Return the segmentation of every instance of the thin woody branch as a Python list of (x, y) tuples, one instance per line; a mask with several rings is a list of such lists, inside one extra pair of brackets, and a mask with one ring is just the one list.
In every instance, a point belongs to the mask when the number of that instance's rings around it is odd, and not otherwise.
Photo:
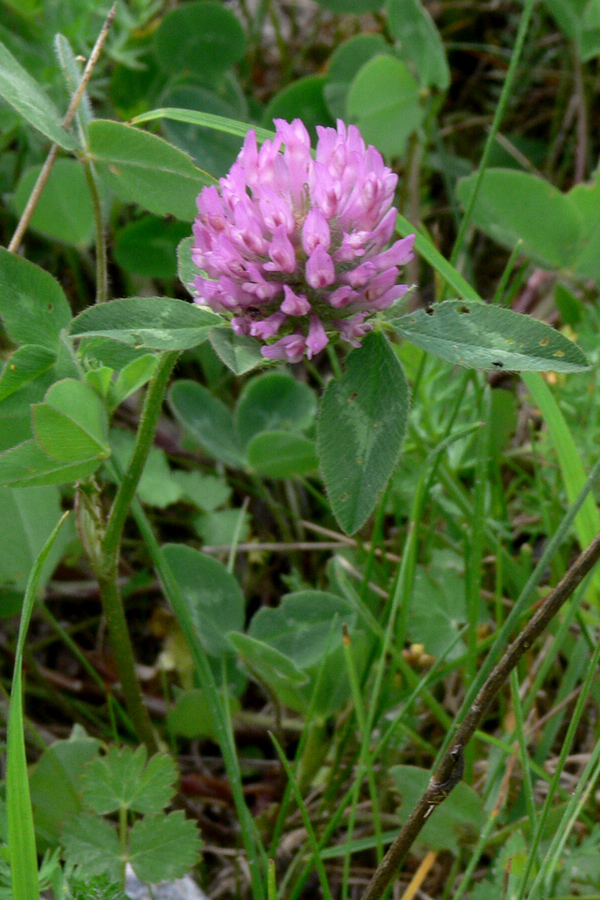
[[(77, 89), (73, 95), (66, 113), (62, 121), (63, 128), (68, 129), (71, 125), (86, 88), (90, 80), (101, 53), (117, 10), (117, 4), (115, 1), (105, 20), (88, 61)], [(12, 254), (17, 252), (50, 174), (59, 151), (58, 145), (53, 144), (44, 163), (13, 236), (7, 248)]]
[(513, 643), (509, 645), (499, 662), (487, 678), (465, 717), (458, 727), (449, 748), (431, 778), (427, 789), (410, 815), (376, 871), (361, 900), (379, 900), (405, 860), (414, 842), (434, 809), (443, 802), (457, 784), (461, 781), (464, 769), (464, 750), (481, 723), (486, 712), (513, 670), (526, 652), (543, 632), (552, 619), (600, 559), (600, 533), (579, 556), (556, 587), (548, 594), (543, 603)]

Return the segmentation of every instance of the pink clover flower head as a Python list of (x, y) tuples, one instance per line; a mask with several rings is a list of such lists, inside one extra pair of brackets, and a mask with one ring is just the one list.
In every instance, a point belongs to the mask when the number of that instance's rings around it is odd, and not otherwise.
[(265, 358), (295, 362), (318, 355), (335, 335), (355, 347), (372, 328), (372, 315), (393, 305), (407, 290), (407, 285), (399, 284), (400, 268), (412, 259), (414, 234), (390, 244), (397, 214), (392, 205), (397, 178), (373, 146), (366, 147), (357, 127), (338, 121), (336, 128), (317, 127), (318, 140), (314, 159), (311, 153), (309, 134), (299, 118), (290, 123), (276, 118), (276, 136), (259, 147), (254, 130), (249, 131), (236, 162), (218, 186), (205, 187), (197, 199), (198, 213), (194, 225), (193, 263), (203, 272), (194, 279), (196, 302), (230, 318), (235, 334), (252, 336), (266, 343), (261, 352)]

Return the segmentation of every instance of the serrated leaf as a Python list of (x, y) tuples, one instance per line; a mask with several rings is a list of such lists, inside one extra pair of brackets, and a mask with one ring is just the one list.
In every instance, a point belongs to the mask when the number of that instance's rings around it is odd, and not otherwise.
[(235, 430), (233, 416), (230, 410), (204, 387), (190, 380), (180, 380), (173, 384), (169, 393), (169, 402), (175, 416), (187, 431), (212, 455), (226, 464), (235, 468), (242, 468), (245, 464), (244, 452)]
[(129, 837), (129, 862), (142, 882), (153, 883), (180, 878), (194, 867), (198, 859), (201, 845), (195, 822), (185, 819), (183, 811), (177, 811), (163, 817), (148, 817), (137, 822), (131, 830)]
[(136, 297), (115, 300), (88, 308), (73, 320), (70, 329), (71, 336), (79, 338), (88, 337), (103, 337), (127, 344), (138, 349), (169, 350), (183, 350), (197, 346), (208, 338), (210, 328), (222, 321), (217, 315), (194, 304), (181, 300), (157, 297)]
[(106, 821), (91, 814), (83, 813), (66, 821), (61, 841), (67, 860), (79, 866), (78, 875), (82, 877), (91, 878), (97, 875), (105, 874), (113, 881), (120, 881), (122, 860), (118, 837), (114, 828)]
[(67, 150), (73, 150), (79, 147), (77, 140), (62, 127), (60, 115), (40, 86), (12, 55), (4, 44), (0, 43), (0, 96), (31, 124), (52, 141)]
[(586, 370), (589, 365), (582, 351), (559, 332), (543, 322), (501, 307), (470, 301), (450, 300), (393, 320), (392, 326), (405, 338), (425, 350), (451, 362), (469, 367), (485, 369), (504, 369), (512, 371), (541, 371), (574, 372)]
[(59, 484), (69, 483), (84, 479), (93, 473), (102, 462), (99, 458), (69, 462), (56, 461), (46, 454), (35, 440), (29, 440), (0, 454), (0, 485), (4, 485), (16, 487), (26, 487), (38, 485)]
[(50, 370), (56, 361), (56, 353), (45, 347), (32, 344), (25, 344), (14, 352), (8, 360), (0, 376), (0, 401), (19, 390), (27, 384)]
[(373, 333), (367, 336), (361, 348), (354, 350), (348, 357), (346, 371), (341, 378), (330, 382), (323, 396), (317, 424), (317, 452), (332, 509), (341, 527), (350, 535), (358, 530), (371, 513), (396, 464), (405, 430), (409, 406), (408, 386), (399, 360), (387, 341), (381, 334)]
[(106, 120), (94, 120), (89, 127), (89, 151), (101, 177), (120, 199), (138, 204), (149, 211), (162, 216), (170, 214), (186, 221), (192, 221), (197, 213), (195, 199), (203, 187), (215, 183), (215, 179), (195, 166), (189, 156), (157, 136), (125, 124)]
[(36, 404), (32, 407), (33, 422), (36, 439), (44, 451), (55, 460), (68, 463), (97, 457), (101, 459), (107, 458), (110, 454), (108, 443), (108, 423), (105, 407), (95, 390), (89, 384), (73, 379), (65, 379), (54, 383), (45, 396), (44, 403)]
[(237, 375), (242, 375), (262, 364), (266, 361), (261, 353), (261, 346), (259, 342), (250, 337), (242, 335), (236, 335), (229, 326), (212, 328), (210, 334), (210, 342), (214, 350), (225, 365)]
[(127, 809), (144, 814), (158, 814), (169, 802), (174, 792), (174, 784), (177, 774), (173, 761), (166, 754), (156, 754), (146, 763), (146, 751), (144, 746), (140, 746), (134, 751), (128, 747), (119, 748), (111, 746), (104, 757), (97, 757), (88, 763), (82, 776), (84, 803), (99, 815), (105, 815), (121, 809)]
[(62, 288), (50, 274), (22, 257), (0, 247), (0, 317), (3, 321), (9, 338), (16, 344), (35, 344), (57, 352), (61, 330), (69, 325), (71, 318), (71, 312)]

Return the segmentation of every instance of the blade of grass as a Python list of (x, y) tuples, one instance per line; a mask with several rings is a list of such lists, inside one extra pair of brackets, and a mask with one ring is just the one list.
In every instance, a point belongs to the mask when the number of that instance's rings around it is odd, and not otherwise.
[[(598, 642), (589, 663), (582, 689), (577, 699), (575, 709), (571, 718), (561, 749), (554, 774), (550, 783), (541, 813), (538, 818), (537, 824), (529, 850), (526, 868), (519, 893), (518, 900), (523, 900), (527, 889), (527, 885), (543, 834), (554, 796), (557, 790), (571, 745), (585, 708), (591, 689), (598, 675), (597, 668), (600, 657), (600, 642)], [(539, 872), (537, 878), (541, 876)]]
[(523, 707), (519, 692), (519, 683), (517, 671), (513, 670), (510, 676), (511, 696), (515, 722), (515, 729), (518, 742), (524, 793), (527, 812), (531, 825), (532, 833), (535, 828), (536, 822), (536, 813), (527, 747), (523, 714)]
[(311, 847), (313, 852), (313, 856), (321, 887), (325, 900), (333, 900), (324, 866), (320, 856), (320, 852), (318, 842), (297, 782), (287, 759), (281, 747), (271, 732), (270, 736), (288, 779), (292, 787), (292, 791), (299, 808), (304, 825), (306, 829)]
[(592, 754), (569, 802), (547, 852), (545, 862), (532, 886), (530, 894), (532, 900), (539, 889), (539, 884), (544, 877), (545, 883), (545, 895), (549, 895), (550, 887), (555, 870), (562, 856), (565, 845), (600, 775), (600, 740), (596, 743)]
[(524, 45), (527, 31), (536, 0), (525, 0), (524, 6), (510, 59), (509, 67), (506, 75), (490, 129), (487, 136), (477, 173), (475, 185), (460, 226), (450, 259), (451, 264), (456, 264), (462, 249), (483, 176), (507, 105), (510, 97)]
[(275, 137), (274, 132), (254, 125), (212, 114), (180, 108), (160, 108), (133, 117), (129, 124), (136, 125), (162, 118), (205, 127), (236, 136), (243, 137), (253, 128), (260, 142)]
[[(347, 830), (347, 844), (351, 842), (353, 834), (360, 788), (364, 772), (366, 771), (372, 808), (373, 823), (377, 845), (377, 855), (378, 863), (383, 857), (383, 845), (381, 835), (381, 821), (378, 794), (375, 781), (370, 743), (372, 737), (366, 727), (367, 721), (361, 690), (351, 649), (351, 638), (346, 627), (344, 628), (343, 643), (344, 654), (354, 705), (356, 717), (361, 735), (361, 742), (357, 770), (354, 783)], [(344, 856), (343, 871), (342, 898), (346, 900), (348, 896), (350, 868), (350, 853)]]
[[(337, 805), (337, 810), (329, 820), (325, 829), (319, 840), (318, 850), (322, 858), (345, 855), (339, 850), (338, 844), (335, 848), (326, 849), (329, 839), (338, 826), (351, 799), (354, 788), (353, 783)], [(421, 679), (403, 705), (403, 712), (408, 712), (414, 702), (424, 693), (442, 665), (445, 658), (452, 650), (457, 642), (464, 636), (466, 625), (455, 637), (427, 674)], [(298, 900), (312, 868), (315, 857), (314, 854), (306, 863), (291, 892), (286, 896), (291, 900)], [(383, 751), (395, 732), (401, 725), (398, 716), (390, 725), (373, 752), (372, 757), (374, 762)], [(376, 837), (354, 840), (350, 844), (350, 852), (374, 848), (378, 842)], [(381, 839), (384, 844), (390, 843), (397, 835), (398, 830), (391, 832), (386, 832), (381, 835)], [(416, 675), (410, 670), (416, 680)]]
[[(520, 618), (530, 605), (536, 589), (543, 577), (548, 566), (556, 551), (568, 534), (575, 519), (585, 500), (600, 476), (600, 459), (594, 466), (577, 498), (568, 509), (556, 531), (548, 542), (530, 577), (521, 592), (505, 622), (496, 634), (494, 642), (473, 683), (469, 686), (460, 709), (456, 717), (457, 723), (462, 721), (482, 686), (498, 660)], [(445, 753), (453, 738), (453, 731), (449, 731), (439, 751), (434, 770)]]
[[(547, 384), (538, 373), (523, 373), (522, 378), (534, 401), (540, 410), (556, 452), (569, 503), (573, 503), (585, 483), (585, 471), (578, 451), (570, 431), (555, 398)], [(592, 495), (588, 495), (575, 521), (575, 525), (580, 546), (582, 550), (586, 548), (600, 530), (600, 514)], [(594, 604), (600, 607), (600, 572), (596, 572), (592, 579), (594, 598)]]
[(55, 542), (60, 529), (68, 513), (65, 513), (51, 533), (35, 563), (29, 577), (24, 597), (15, 657), (14, 670), (8, 719), (6, 762), (6, 783), (9, 859), (11, 867), (13, 900), (37, 900), (39, 896), (37, 854), (32, 810), (30, 798), (24, 735), (22, 663), (26, 636), (36, 599), (43, 568)]

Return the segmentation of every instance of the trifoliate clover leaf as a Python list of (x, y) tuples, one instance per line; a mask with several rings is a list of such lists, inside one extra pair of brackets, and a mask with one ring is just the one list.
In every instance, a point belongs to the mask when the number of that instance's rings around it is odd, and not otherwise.
[(82, 776), (83, 788), (83, 799), (86, 805), (100, 815), (110, 814), (120, 809), (126, 809), (145, 814), (155, 814), (161, 811), (168, 803), (174, 791), (174, 783), (176, 779), (176, 769), (171, 759), (164, 754), (157, 754), (146, 763), (146, 749), (142, 746), (135, 751), (127, 747), (120, 749), (111, 746), (105, 756), (95, 758), (88, 763)]
[(79, 866), (77, 871), (79, 879), (87, 879), (104, 874), (113, 882), (119, 882), (121, 877), (122, 859), (118, 838), (115, 829), (106, 821), (85, 812), (68, 820), (63, 831), (62, 844), (68, 861)]
[(129, 838), (129, 860), (137, 876), (143, 882), (155, 883), (165, 880), (172, 880), (181, 877), (192, 869), (197, 861), (200, 848), (200, 840), (195, 823), (185, 819), (183, 811), (176, 811), (166, 816), (145, 818), (137, 822), (131, 830)]

